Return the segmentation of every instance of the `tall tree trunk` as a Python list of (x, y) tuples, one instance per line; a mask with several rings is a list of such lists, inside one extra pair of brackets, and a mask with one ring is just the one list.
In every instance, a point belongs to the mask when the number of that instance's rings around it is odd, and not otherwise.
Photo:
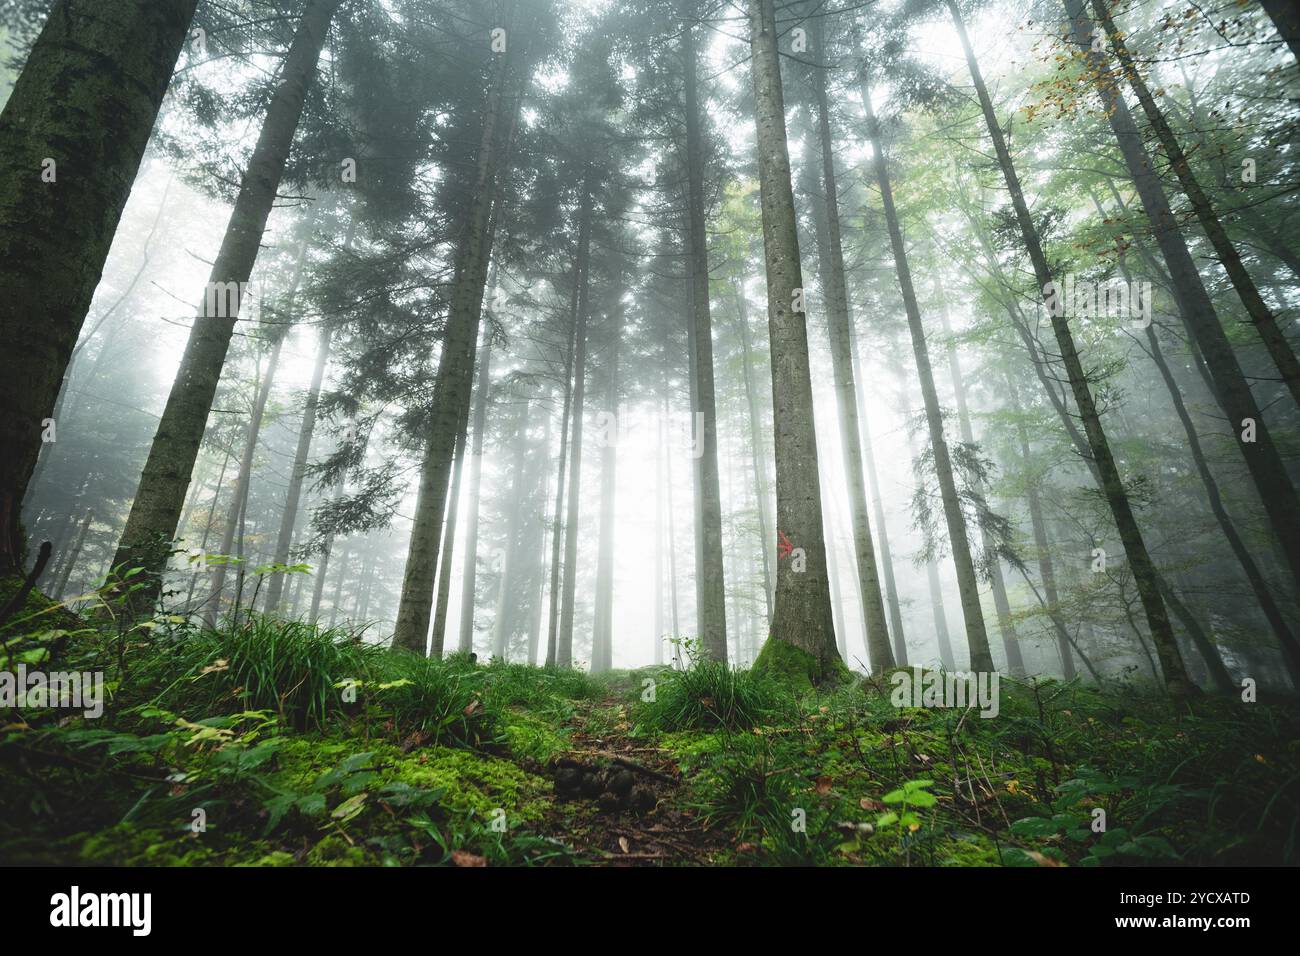
[(485, 107), (470, 207), (458, 255), (450, 312), (445, 330), (434, 393), (432, 415), (425, 444), (417, 503), (392, 646), (396, 649), (425, 653), (431, 615), (444, 508), (459, 424), (472, 387), (474, 356), (491, 253), (492, 233), (490, 226), (501, 149), (498, 144), (503, 91), (509, 70), (510, 55), (498, 59)]
[(467, 510), (468, 526), (466, 530), (458, 642), (458, 650), (464, 653), (472, 651), (475, 630), (474, 623), (480, 498), (482, 467), (487, 411), (491, 388), (492, 333), (488, 328), (481, 351), (482, 358), (473, 417), (473, 430)]
[[(1048, 309), (1055, 337), (1087, 439), (1089, 451), (1128, 559), (1170, 693), (1179, 697), (1195, 690), (1187, 675), (1160, 590), (1158, 574), (1148, 552), (1098, 413), (1068, 321), (1059, 309)], [(990, 98), (972, 50), (955, 0), (947, 0), (950, 14), (956, 28), (1016, 214), (1017, 221), (1039, 285), (1045, 296), (1053, 286), (1053, 280)]]
[(717, 452), (717, 428), (709, 288), (709, 275), (704, 186), (704, 154), (694, 21), (700, 0), (683, 0), (685, 22), (682, 35), (684, 70), (689, 254), (695, 375), (697, 441), (700, 506), (700, 562), (698, 580), (700, 639), (703, 652), (714, 660), (727, 660), (727, 638), (722, 537), (721, 501)]
[(1024, 468), (1026, 472), (1024, 480), (1026, 497), (1041, 579), (1046, 599), (1046, 611), (1055, 632), (1064, 680), (1075, 679), (1076, 671), (1071, 653), (1071, 640), (1060, 611), (1060, 602), (1048, 533), (1039, 492), (1039, 476), (1031, 472), (1033, 465), (1028, 435), (1023, 419), (1025, 413), (1020, 404), (1018, 390), (1008, 373), (1007, 378), (1008, 393), (1012, 399), (1017, 417), (1017, 436)]
[[(1183, 324), (1198, 347), (1211, 380), (1211, 390), (1227, 419), (1227, 426), (1249, 470), (1263, 506), (1288, 562), (1295, 597), (1300, 598), (1300, 501), (1259, 406), (1205, 288), (1159, 178), (1144, 147), (1139, 130), (1122, 96), (1107, 74), (1104, 55), (1091, 51), (1088, 24), (1083, 0), (1065, 0), (1074, 39), (1086, 58), (1121, 152), (1170, 274), (1172, 292)], [(1246, 418), (1256, 422), (1255, 443), (1237, 441), (1239, 429)]]
[[(322, 385), (331, 347), (332, 329), (325, 325), (320, 331), (311, 382), (304, 403), (303, 415), (296, 446), (284, 509), (281, 518), (273, 559), (275, 564), (288, 565), (314, 431)], [(273, 613), (279, 610), (282, 597), (285, 574), (276, 573), (270, 576), (265, 608)]]
[(460, 489), (467, 443), (470, 412), (469, 402), (462, 408), (462, 417), (458, 431), (449, 492), (447, 498), (436, 590), (436, 596), (430, 635), (429, 657), (442, 658), (444, 648), (451, 580), (453, 569), (457, 528), (460, 511)]
[(869, 89), (864, 85), (862, 93), (875, 170), (909, 328), (924, 405), (936, 476), (938, 481), (963, 613), (972, 671), (991, 672), (994, 668), (981, 607), (977, 579), (968, 538), (965, 518), (957, 488), (928, 350), (928, 346), (911, 277), (906, 248), (894, 203), (879, 126), (872, 107)]
[(518, 417), (514, 434), (505, 547), (499, 577), (499, 582), (491, 635), (491, 655), (503, 661), (507, 659), (508, 642), (512, 629), (514, 603), (510, 601), (522, 592), (522, 588), (514, 584), (516, 578), (523, 581), (516, 568), (521, 550), (519, 539), (521, 532), (520, 526), (524, 510), (524, 500), (529, 474), (529, 452), (528, 429), (530, 405), (526, 402)]
[[(226, 558), (230, 556), (248, 499), (252, 472), (262, 421), (276, 373), (283, 340), (280, 336), (273, 344), (263, 379), (257, 388), (245, 435), (245, 440), (237, 474), (235, 491), (223, 532), (220, 554)], [(227, 570), (230, 565), (224, 560), (215, 566), (204, 621), (211, 628), (218, 619)]]
[[(1014, 676), (1025, 676), (1025, 667), (1019, 645), (1019, 639), (1011, 619), (1011, 613), (1000, 561), (996, 555), (995, 546), (987, 530), (981, 527), (982, 544), (990, 567), (990, 579), (999, 627), (1009, 670)], [(947, 303), (943, 300), (936, 273), (936, 294), (940, 300), (941, 327), (948, 338), (947, 355), (957, 411), (960, 433), (965, 444), (973, 448), (976, 444), (966, 394), (965, 383), (956, 344), (952, 339)], [(981, 487), (976, 490), (982, 495), (986, 489)]]
[(789, 657), (779, 644), (805, 653), (809, 678), (815, 682), (832, 677), (843, 664), (837, 650), (830, 602), (820, 496), (820, 484), (805, 314), (802, 310), (803, 284), (787, 141), (774, 0), (747, 0), (755, 107), (773, 389), (778, 533), (791, 542), (791, 551), (778, 565), (775, 605), (769, 639), (756, 666), (764, 665), (767, 655)]
[(736, 291), (739, 330), (742, 347), (742, 370), (746, 396), (750, 446), (750, 456), (753, 468), (759, 530), (761, 563), (767, 624), (771, 622), (773, 613), (771, 559), (773, 538), (768, 510), (768, 477), (761, 428), (762, 423), (752, 358), (752, 350), (746, 303), (743, 288), (738, 287)]
[(576, 582), (583, 438), (586, 361), (589, 310), (590, 216), (590, 187), (584, 190), (588, 198), (584, 211), (579, 248), (578, 272), (579, 283), (574, 349), (573, 393), (570, 454), (571, 458), (565, 528), (562, 597), (555, 663), (558, 667), (566, 668), (572, 665), (573, 630), (576, 608)]
[(584, 279), (579, 250), (584, 242), (588, 216), (589, 193), (584, 190), (584, 212), (580, 226), (578, 243), (573, 260), (573, 285), (571, 290), (569, 334), (565, 357), (564, 380), (560, 435), (560, 449), (551, 538), (548, 615), (548, 636), (545, 666), (555, 666), (557, 658), (560, 602), (561, 552), (563, 533), (565, 481), (568, 463), (569, 422), (573, 406), (573, 375), (580, 287)]
[(664, 622), (664, 570), (665, 558), (664, 538), (666, 530), (664, 516), (665, 509), (663, 455), (665, 432), (662, 414), (657, 422), (658, 434), (655, 461), (656, 468), (655, 515), (655, 564), (654, 607), (652, 628), (653, 636), (653, 663), (660, 666), (663, 662)]
[(74, 544), (69, 552), (55, 587), (51, 593), (54, 600), (61, 600), (67, 587), (72, 572), (79, 555), (84, 545), (93, 517), (93, 510), (88, 509), (83, 520)]
[[(894, 666), (884, 600), (881, 589), (865, 488), (855, 375), (850, 336), (850, 316), (841, 239), (837, 186), (825, 73), (822, 67), (813, 67), (812, 74), (821, 157), (822, 204), (814, 203), (818, 240), (819, 270), (826, 303), (826, 316), (838, 414), (840, 444), (853, 534), (859, 600), (864, 618), (868, 662), (874, 675)], [(818, 50), (824, 49), (822, 18), (813, 19), (814, 42)]]
[(612, 669), (612, 605), (614, 584), (615, 506), (617, 467), (617, 448), (619, 413), (619, 362), (624, 308), (620, 288), (612, 310), (607, 375), (606, 410), (613, 418), (614, 433), (603, 443), (601, 451), (601, 502), (591, 669), (594, 673)]
[[(1294, 401), (1300, 406), (1300, 362), (1272, 312), (1264, 301), (1218, 217), (1211, 201), (1200, 185), (1179, 142), (1137, 68), (1124, 40), (1111, 17), (1105, 0), (1092, 0), (1093, 9), (1129, 82), (1204, 232), (1264, 343)], [(1300, 554), (1300, 541), (1294, 544)], [(1110, 80), (1098, 78), (1103, 85)]]
[[(80, 337), (70, 354), (50, 417), (61, 423), (58, 427), (66, 427), (67, 422), (62, 420), (62, 410), (78, 359), (85, 347), (105, 324), (134, 293), (151, 260), (151, 247), (166, 208), (174, 178), (169, 176), (150, 228), (143, 241), (143, 253), (139, 264), (126, 287), (95, 321), (88, 332)], [(29, 483), (32, 488), (37, 486), (42, 472), (54, 450), (53, 443), (42, 443), (38, 459)], [(106, 339), (92, 365), (92, 379), (112, 338), (106, 332)]]
[[(137, 612), (149, 613), (160, 586), (160, 572), (166, 559), (238, 316), (240, 294), (251, 275), (303, 107), (330, 24), (341, 0), (311, 0), (301, 19), (246, 172), (218, 255), (211, 272), (203, 311), (195, 318), (179, 369), (153, 441), (112, 565), (146, 568), (148, 586), (129, 595)], [(236, 291), (233, 311), (227, 290)]]
[[(890, 632), (893, 638), (893, 653), (896, 666), (904, 667), (909, 664), (900, 604), (883, 504), (883, 495), (876, 467), (870, 423), (866, 410), (865, 383), (857, 391), (858, 422), (860, 427), (863, 456), (875, 520), (875, 534), (880, 543), (880, 558), (884, 573), (885, 592), (890, 614)], [(861, 362), (852, 323), (849, 324), (850, 344), (857, 382), (864, 382), (861, 372)]]
[(42, 445), (43, 420), (50, 417), (162, 101), (196, 7), (196, 0), (128, 0), (108, 5), (99, 0), (57, 0), (0, 115), (0, 313), (0, 340), (6, 344), (0, 362), (0, 458), (0, 574), (18, 571), (20, 508)]

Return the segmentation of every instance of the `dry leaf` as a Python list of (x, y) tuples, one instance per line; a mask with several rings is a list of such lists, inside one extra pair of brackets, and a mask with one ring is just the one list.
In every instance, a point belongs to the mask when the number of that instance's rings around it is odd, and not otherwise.
[(451, 855), (453, 864), (459, 867), (487, 867), (487, 862), (485, 857), (477, 855), (461, 850), (454, 850)]
[(824, 795), (829, 793), (832, 787), (832, 777), (824, 775), (817, 778), (815, 788), (817, 795)]
[(630, 844), (626, 837), (620, 836), (618, 840), (619, 845), (623, 853), (625, 854), (630, 852)]

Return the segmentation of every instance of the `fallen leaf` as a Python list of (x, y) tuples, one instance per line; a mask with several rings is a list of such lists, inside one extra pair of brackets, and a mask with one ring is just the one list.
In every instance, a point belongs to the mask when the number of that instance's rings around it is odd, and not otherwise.
[(824, 775), (818, 777), (816, 780), (815, 790), (818, 795), (824, 795), (829, 793), (832, 787), (832, 777)]
[(471, 701), (463, 710), (463, 715), (467, 717), (473, 715), (482, 709), (482, 704), (480, 700), (476, 698)]
[(619, 845), (623, 853), (625, 854), (630, 852), (630, 844), (626, 837), (620, 836), (618, 840)]
[(1063, 864), (1037, 851), (1024, 851), (1027, 856), (1036, 862), (1039, 866), (1050, 867), (1059, 867)]
[(451, 855), (453, 864), (458, 867), (487, 867), (487, 862), (485, 857), (477, 855), (461, 850), (454, 850)]
[(862, 809), (875, 812), (881, 812), (886, 809), (886, 805), (882, 802), (873, 799), (868, 797), (865, 797), (860, 800), (859, 804)]

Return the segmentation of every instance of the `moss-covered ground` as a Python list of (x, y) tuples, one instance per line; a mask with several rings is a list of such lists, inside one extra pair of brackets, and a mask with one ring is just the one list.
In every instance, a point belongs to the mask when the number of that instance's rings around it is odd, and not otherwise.
[(108, 698), (97, 719), (67, 707), (9, 707), (0, 712), (0, 863), (15, 864), (292, 866), (415, 865), (928, 865), (1295, 864), (1300, 816), (1300, 724), (1294, 702), (1208, 697), (1180, 705), (1140, 686), (1099, 690), (1078, 683), (1002, 680), (998, 717), (986, 720), (977, 709), (895, 707), (888, 682), (853, 677), (821, 688), (705, 663), (683, 672), (657, 667), (598, 675), (453, 658), (438, 663), (407, 659), (359, 643), (350, 635), (254, 618), (210, 633), (176, 620), (116, 628), (51, 614), (6, 633), (0, 668), (104, 671)]

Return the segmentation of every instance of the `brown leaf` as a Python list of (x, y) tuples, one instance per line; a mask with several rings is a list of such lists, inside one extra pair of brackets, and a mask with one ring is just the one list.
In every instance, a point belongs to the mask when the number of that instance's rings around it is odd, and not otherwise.
[(886, 810), (886, 804), (868, 797), (864, 797), (858, 802), (861, 808), (868, 811), (879, 812)]
[(467, 717), (475, 714), (482, 709), (482, 704), (479, 699), (475, 698), (463, 709), (463, 715)]
[(458, 867), (487, 867), (487, 862), (485, 857), (477, 855), (461, 850), (454, 850), (451, 855), (453, 863)]
[(815, 788), (817, 795), (825, 795), (829, 793), (832, 787), (832, 777), (823, 775), (817, 778)]
[(1063, 865), (1056, 860), (1046, 856), (1040, 852), (1034, 851), (1025, 851), (1026, 855), (1035, 861), (1039, 866), (1048, 867), (1059, 867)]
[(620, 836), (618, 840), (619, 845), (623, 853), (625, 854), (630, 852), (630, 844), (626, 837)]

